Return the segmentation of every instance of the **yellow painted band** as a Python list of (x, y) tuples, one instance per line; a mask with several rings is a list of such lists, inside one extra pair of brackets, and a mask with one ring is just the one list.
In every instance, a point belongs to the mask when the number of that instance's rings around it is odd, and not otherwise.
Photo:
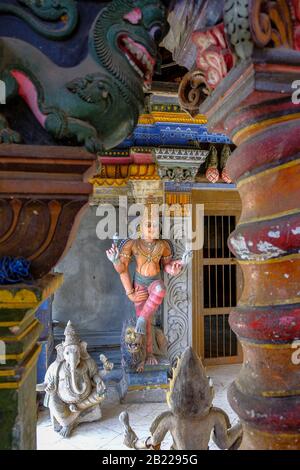
[(239, 222), (238, 227), (244, 225), (257, 222), (264, 221), (272, 220), (278, 218), (290, 215), (294, 215), (300, 212), (300, 208), (295, 208), (297, 209), (292, 209), (287, 211), (283, 211), (278, 213), (266, 216), (244, 219)]
[(3, 309), (29, 309), (27, 310), (31, 309), (39, 307), (39, 306), (42, 302), (41, 300), (40, 302), (34, 303), (18, 303), (20, 302), (14, 303), (11, 302), (7, 303), (0, 303), (0, 308)]
[[(268, 307), (272, 308), (274, 306), (288, 305), (299, 304), (300, 300), (300, 295), (299, 297), (295, 297), (288, 299), (284, 300), (280, 299), (277, 301), (272, 299), (272, 301), (270, 304), (270, 300), (266, 302), (260, 303), (251, 304), (251, 307)], [(249, 303), (239, 301), (238, 307), (249, 307)]]
[(36, 319), (35, 318), (34, 322), (18, 336), (0, 337), (0, 340), (6, 342), (17, 342), (21, 340), (32, 331), (35, 327), (39, 325), (40, 322)]
[(0, 355), (0, 360), (18, 360), (16, 361), (22, 360), (25, 356), (25, 352), (15, 355), (15, 354)]
[(97, 187), (107, 186), (108, 187), (119, 187), (126, 186), (128, 183), (128, 177), (127, 177), (123, 179), (103, 178), (93, 178), (89, 180), (90, 184), (92, 184)]
[(295, 166), (300, 165), (300, 159), (297, 159), (292, 161), (284, 163), (275, 167), (266, 169), (261, 172), (257, 173), (239, 181), (237, 184), (237, 188), (239, 189), (246, 184), (247, 184), (253, 181), (257, 181), (260, 178), (266, 176), (266, 175), (275, 173), (287, 168), (290, 168)]
[(238, 142), (242, 139), (245, 134), (250, 134), (249, 137), (254, 133), (258, 131), (259, 132), (270, 126), (274, 124), (285, 122), (287, 122), (298, 119), (300, 118), (300, 113), (296, 113), (291, 115), (280, 116), (276, 118), (273, 118), (267, 119), (258, 123), (253, 124), (246, 127), (237, 132), (234, 136), (234, 142)]
[(272, 258), (264, 260), (251, 260), (247, 261), (243, 260), (238, 260), (239, 265), (260, 265), (267, 264), (282, 263), (286, 261), (300, 259), (300, 255), (299, 253), (295, 253), (295, 254), (288, 255), (275, 258)]
[(199, 114), (194, 118), (189, 117), (186, 113), (154, 111), (150, 114), (145, 114), (141, 115), (138, 122), (139, 124), (148, 125), (154, 124), (157, 122), (170, 122), (179, 123), (200, 124), (207, 124), (207, 118), (203, 115)]
[(39, 301), (37, 297), (33, 291), (26, 289), (21, 289), (14, 294), (14, 293), (6, 289), (2, 289), (4, 290), (0, 290), (0, 298), (1, 306), (3, 309), (3, 304), (12, 304), (17, 305), (20, 307), (21, 304), (22, 306), (26, 305), (35, 305), (39, 303)]
[(267, 397), (280, 397), (295, 396), (299, 396), (300, 394), (300, 389), (296, 390), (286, 391), (268, 391), (262, 392), (262, 396)]
[(289, 349), (294, 350), (294, 348), (292, 346), (293, 343), (276, 344), (264, 343), (255, 343), (243, 338), (239, 338), (241, 343), (244, 344), (246, 344), (257, 348), (264, 349), (278, 349), (276, 350), (283, 349)]
[(157, 389), (159, 388), (164, 389), (168, 389), (169, 387), (169, 385), (167, 384), (163, 384), (161, 385), (148, 385), (142, 386), (144, 385), (138, 386), (130, 386), (128, 387), (128, 391), (135, 391), (151, 389)]
[(7, 377), (16, 375), (16, 370), (0, 370), (0, 377)]
[(17, 382), (7, 382), (5, 383), (0, 383), (0, 389), (18, 389), (19, 387), (19, 383)]

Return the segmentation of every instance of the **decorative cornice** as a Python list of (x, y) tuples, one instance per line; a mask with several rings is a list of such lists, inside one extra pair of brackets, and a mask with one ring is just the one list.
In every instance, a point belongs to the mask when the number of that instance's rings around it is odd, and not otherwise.
[(163, 112), (159, 111), (157, 112), (153, 112), (150, 114), (145, 115), (141, 115), (138, 122), (139, 125), (153, 125), (157, 123), (165, 123), (170, 122), (168, 123), (191, 124), (206, 124), (207, 120), (205, 116), (199, 114), (192, 118), (184, 112)]
[(205, 160), (208, 154), (207, 150), (192, 149), (162, 148), (155, 148), (153, 150), (158, 166), (158, 171), (160, 178), (164, 181), (173, 181), (177, 183), (188, 182), (194, 182), (199, 169), (201, 165)]
[(160, 164), (166, 162), (179, 166), (182, 164), (183, 166), (191, 164), (197, 164), (201, 165), (205, 160), (208, 154), (207, 150), (196, 149), (190, 148), (167, 148), (160, 147), (152, 149), (156, 159), (157, 163)]
[(116, 164), (104, 165), (102, 166), (100, 174), (92, 178), (90, 182), (95, 187), (99, 186), (118, 187), (126, 186), (130, 180), (159, 180), (159, 175), (157, 171), (157, 165), (153, 163), (148, 164), (140, 164), (120, 165)]
[(89, 181), (93, 184), (95, 188), (96, 187), (103, 187), (101, 186), (110, 187), (115, 187), (115, 188), (127, 186), (128, 179), (119, 179), (95, 177)]

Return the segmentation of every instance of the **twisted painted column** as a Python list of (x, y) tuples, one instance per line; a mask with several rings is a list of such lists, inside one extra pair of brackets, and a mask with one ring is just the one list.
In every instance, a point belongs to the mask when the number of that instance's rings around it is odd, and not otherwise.
[(300, 107), (292, 104), (290, 96), (273, 93), (259, 93), (255, 92), (225, 120), (225, 127), (238, 147), (229, 160), (227, 170), (237, 184), (243, 207), (240, 221), (229, 241), (229, 246), (238, 259), (244, 275), (244, 289), (237, 307), (231, 314), (230, 323), (242, 344), (244, 355), (244, 362), (238, 377), (229, 390), (228, 396), (231, 405), (243, 422), (244, 434), (241, 449), (300, 449), (300, 364), (291, 358), (295, 351), (293, 342), (300, 339)]

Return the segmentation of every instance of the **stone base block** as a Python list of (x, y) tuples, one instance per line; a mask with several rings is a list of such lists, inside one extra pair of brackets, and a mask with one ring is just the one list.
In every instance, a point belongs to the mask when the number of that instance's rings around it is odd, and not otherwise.
[(121, 399), (121, 403), (127, 404), (132, 403), (138, 404), (141, 403), (166, 403), (166, 393), (168, 389), (168, 386), (154, 386), (152, 387), (144, 387), (135, 389), (131, 388), (128, 389), (126, 395)]
[(120, 383), (120, 394), (122, 403), (138, 403), (149, 402), (158, 403), (166, 401), (166, 392), (168, 389), (168, 375), (170, 368), (170, 364), (166, 359), (161, 359), (158, 365), (146, 365), (144, 372), (138, 373), (132, 369), (124, 369), (122, 379)]

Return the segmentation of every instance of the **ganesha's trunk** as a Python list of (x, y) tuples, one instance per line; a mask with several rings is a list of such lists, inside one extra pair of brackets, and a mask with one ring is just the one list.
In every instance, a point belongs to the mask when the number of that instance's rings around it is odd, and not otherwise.
[(84, 381), (81, 386), (82, 387), (79, 387), (77, 382), (76, 375), (76, 367), (72, 367), (70, 368), (71, 376), (71, 386), (74, 393), (80, 395), (84, 394), (87, 388), (87, 385)]

